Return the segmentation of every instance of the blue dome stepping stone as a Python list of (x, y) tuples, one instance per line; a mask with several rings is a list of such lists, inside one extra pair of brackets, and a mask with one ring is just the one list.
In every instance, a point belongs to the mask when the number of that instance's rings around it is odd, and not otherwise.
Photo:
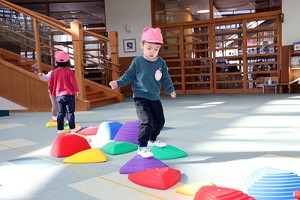
[(137, 150), (138, 146), (139, 145), (127, 142), (110, 142), (106, 144), (102, 147), (103, 152), (111, 155), (115, 155), (122, 154), (134, 151), (135, 150)]
[(114, 139), (114, 141), (119, 141), (130, 142), (136, 144), (138, 144), (139, 126), (140, 125), (139, 121), (135, 120), (133, 121), (128, 121), (126, 122), (121, 126)]
[(194, 198), (194, 200), (255, 200), (254, 198), (246, 194), (241, 191), (231, 188), (222, 187), (216, 186), (202, 186), (197, 192)]
[(137, 184), (142, 186), (151, 188), (164, 190), (169, 188), (176, 184), (180, 179), (181, 177), (181, 173), (179, 170), (167, 167), (163, 167), (165, 168), (154, 168), (142, 170), (128, 175), (128, 179)]
[(283, 199), (287, 200), (292, 199), (294, 200), (294, 192), (300, 188), (300, 177), (296, 174), (290, 171), (286, 170), (269, 167), (259, 169), (254, 172), (247, 178), (245, 183), (246, 187), (246, 192), (250, 195), (259, 200), (276, 200)]
[(168, 165), (153, 157), (148, 158), (144, 158), (138, 155), (137, 155), (130, 160), (123, 166), (120, 168), (119, 173), (122, 174), (129, 174), (140, 171), (146, 169), (155, 168), (159, 168), (168, 167)]
[(150, 151), (154, 154), (154, 157), (160, 160), (167, 160), (180, 158), (188, 156), (189, 155), (185, 152), (173, 146), (169, 145), (166, 146), (162, 148), (157, 147), (153, 147)]
[(122, 126), (123, 124), (119, 123), (121, 122), (113, 121), (108, 121), (106, 122), (102, 122), (99, 126), (97, 131), (96, 138), (100, 138), (106, 140), (113, 140), (115, 137), (117, 133)]

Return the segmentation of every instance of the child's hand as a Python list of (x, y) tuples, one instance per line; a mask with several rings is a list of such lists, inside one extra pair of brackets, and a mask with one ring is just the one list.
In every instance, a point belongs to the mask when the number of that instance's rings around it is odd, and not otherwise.
[(38, 75), (40, 78), (43, 74), (44, 73), (38, 73)]
[(116, 81), (112, 81), (108, 84), (110, 85), (112, 89), (116, 89), (118, 86), (117, 82)]
[(171, 94), (170, 92), (170, 96), (173, 98), (176, 98), (176, 92), (174, 90)]

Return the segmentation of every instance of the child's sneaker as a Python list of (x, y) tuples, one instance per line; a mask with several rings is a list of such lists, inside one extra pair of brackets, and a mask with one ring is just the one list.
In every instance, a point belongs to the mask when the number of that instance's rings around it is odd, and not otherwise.
[(57, 116), (52, 116), (52, 120), (58, 121), (57, 120)]
[(137, 154), (144, 158), (149, 158), (153, 156), (153, 153), (148, 150), (147, 147), (139, 147), (137, 151)]
[(82, 129), (80, 128), (82, 127), (79, 126), (75, 127), (75, 128), (70, 130), (71, 133), (76, 133)]
[(70, 132), (67, 130), (58, 130), (57, 134), (59, 135), (64, 134), (66, 134)]
[(167, 144), (158, 140), (154, 141), (148, 141), (148, 145), (152, 147), (156, 146), (157, 147), (161, 147), (159, 148), (164, 147), (167, 146), (165, 145)]

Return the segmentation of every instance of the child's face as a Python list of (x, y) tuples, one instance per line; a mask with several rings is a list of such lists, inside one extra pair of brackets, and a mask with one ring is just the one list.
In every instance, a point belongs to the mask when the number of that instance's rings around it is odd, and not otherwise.
[(145, 42), (141, 42), (140, 44), (141, 50), (142, 48), (144, 58), (145, 58), (150, 61), (155, 61), (157, 57), (159, 51), (161, 47), (161, 45), (159, 44)]

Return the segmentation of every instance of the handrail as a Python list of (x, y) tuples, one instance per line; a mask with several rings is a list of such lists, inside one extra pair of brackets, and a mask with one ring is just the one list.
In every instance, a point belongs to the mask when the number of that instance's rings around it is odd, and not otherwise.
[[(41, 72), (41, 62), (45, 60), (45, 56), (48, 57), (49, 65), (53, 65), (54, 60), (53, 56), (55, 51), (60, 50), (64, 50), (60, 48), (68, 49), (71, 59), (74, 59), (74, 65), (76, 77), (79, 83), (84, 87), (83, 75), (84, 71), (83, 66), (88, 66), (89, 64), (97, 65), (105, 68), (105, 70), (113, 71), (111, 79), (114, 79), (120, 76), (120, 65), (118, 61), (118, 52), (114, 50), (118, 44), (116, 43), (117, 39), (108, 38), (90, 31), (83, 29), (79, 21), (70, 25), (66, 23), (19, 6), (4, 0), (0, 0), (0, 4), (18, 13), (26, 16), (26, 18), (20, 19), (15, 19), (14, 23), (26, 23), (24, 27), (20, 28), (12, 24), (1, 27), (1, 30), (11, 33), (12, 37), (1, 33), (1, 35), (5, 36), (11, 40), (9, 41), (16, 41), (33, 52), (37, 59), (38, 68), (38, 72)], [(82, 47), (85, 43), (84, 38), (87, 36), (94, 38), (94, 41), (100, 44), (99, 49), (100, 54), (98, 53), (94, 56), (93, 51)], [(56, 41), (51, 38), (56, 35), (65, 35), (71, 38), (72, 41), (68, 44), (62, 42)], [(111, 53), (111, 60), (106, 59), (104, 55), (106, 52), (106, 43), (113, 45)], [(84, 95), (78, 97), (85, 101), (86, 96), (84, 88), (80, 88)], [(13, 37), (13, 34), (18, 37), (23, 37), (19, 41)], [(26, 30), (27, 27), (35, 31), (34, 33)], [(116, 38), (118, 34), (111, 34)], [(42, 35), (47, 33), (47, 37)], [(50, 32), (42, 32), (45, 30)], [(36, 30), (40, 30), (37, 33)], [(81, 34), (76, 34), (81, 32)], [(114, 44), (111, 43), (112, 40)]]

